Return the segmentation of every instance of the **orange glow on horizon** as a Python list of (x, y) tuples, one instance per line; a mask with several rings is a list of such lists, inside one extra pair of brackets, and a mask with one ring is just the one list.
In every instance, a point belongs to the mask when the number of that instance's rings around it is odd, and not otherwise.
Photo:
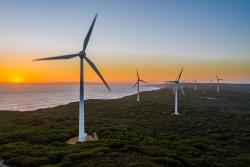
[[(65, 82), (79, 82), (79, 59), (74, 59), (66, 61), (53, 61), (33, 62), (32, 60), (35, 56), (27, 55), (19, 55), (20, 59), (13, 60), (13, 56), (6, 56), (0, 57), (0, 83), (6, 82), (17, 83), (42, 83)], [(181, 67), (175, 59), (161, 60), (153, 62), (149, 60), (145, 59), (141, 62), (136, 59), (133, 61), (126, 61), (126, 56), (121, 57), (112, 61), (108, 60), (102, 60), (102, 56), (98, 56), (96, 57), (91, 57), (108, 83), (134, 83), (136, 79), (136, 69), (138, 69), (141, 78), (150, 83), (163, 83), (167, 80), (171, 80), (175, 79)], [(215, 75), (221, 76), (225, 82), (230, 81), (245, 81), (249, 82), (250, 72), (250, 63), (246, 61), (236, 62), (238, 61), (198, 61), (188, 62), (186, 60), (180, 63), (184, 68), (182, 80), (187, 82), (195, 79), (199, 82), (210, 82), (211, 79), (215, 81)], [(101, 81), (86, 62), (84, 65), (84, 81), (87, 82), (100, 83)]]
[[(52, 67), (48, 68), (40, 68), (42, 69), (35, 68), (34, 70), (30, 69), (23, 69), (19, 68), (18, 70), (13, 68), (5, 69), (0, 68), (1, 75), (0, 82), (23, 83), (42, 83), (65, 82), (79, 82), (79, 69), (77, 68), (73, 70), (68, 68), (59, 67), (58, 69), (52, 65)], [(212, 79), (215, 80), (214, 76), (218, 75), (223, 77), (225, 82), (228, 80), (239, 80), (243, 78), (246, 78), (247, 74), (243, 73), (236, 74), (236, 72), (232, 73), (233, 70), (229, 70), (225, 72), (218, 74), (216, 70), (212, 69), (212, 67), (205, 70), (201, 70), (189, 68), (184, 66), (183, 76), (182, 76), (181, 80), (187, 82), (192, 81), (196, 79), (200, 82), (208, 82)], [(140, 77), (149, 83), (163, 83), (167, 80), (171, 80), (175, 79), (180, 68), (156, 68), (147, 67), (138, 69), (139, 71)], [(101, 72), (108, 83), (131, 83), (135, 82), (136, 78), (135, 68), (126, 68), (121, 66), (120, 68), (104, 67), (100, 67)], [(101, 81), (98, 77), (93, 71), (90, 67), (85, 66), (84, 81), (87, 82), (100, 83)], [(3, 75), (2, 71), (6, 71), (7, 72)], [(49, 65), (44, 65), (47, 67)], [(19, 72), (21, 74), (16, 74)]]

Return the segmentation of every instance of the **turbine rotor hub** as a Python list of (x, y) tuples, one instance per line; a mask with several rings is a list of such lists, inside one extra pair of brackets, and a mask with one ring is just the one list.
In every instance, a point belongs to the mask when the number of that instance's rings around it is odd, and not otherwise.
[(82, 51), (79, 52), (79, 57), (83, 58), (86, 57), (86, 52)]

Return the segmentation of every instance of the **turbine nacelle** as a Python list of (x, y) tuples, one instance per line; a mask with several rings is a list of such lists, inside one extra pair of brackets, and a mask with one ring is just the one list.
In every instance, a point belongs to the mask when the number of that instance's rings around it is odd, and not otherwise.
[(86, 52), (84, 52), (83, 50), (79, 52), (79, 57), (81, 58), (85, 58), (86, 56)]

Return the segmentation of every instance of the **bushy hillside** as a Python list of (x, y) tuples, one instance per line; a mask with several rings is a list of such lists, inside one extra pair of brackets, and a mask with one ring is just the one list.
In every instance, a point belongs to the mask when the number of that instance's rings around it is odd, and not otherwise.
[(66, 141), (71, 138), (77, 136), (78, 128), (78, 103), (71, 103), (67, 105), (51, 108), (38, 110), (33, 112), (8, 112), (4, 111), (0, 112), (0, 157), (6, 160), (6, 163), (11, 166), (22, 167), (69, 167), (92, 166), (148, 166), (187, 167), (247, 167), (250, 163), (250, 94), (233, 91), (222, 91), (219, 95), (213, 90), (204, 89), (195, 92), (191, 89), (186, 88), (185, 91), (187, 95), (185, 98), (180, 95), (180, 109), (181, 115), (175, 116), (172, 114), (174, 109), (174, 97), (171, 89), (164, 89), (142, 93), (142, 101), (138, 103), (135, 96), (129, 96), (121, 99), (111, 100), (86, 100), (86, 126), (88, 132), (96, 131), (100, 139), (96, 142), (81, 143), (74, 145), (67, 145)]

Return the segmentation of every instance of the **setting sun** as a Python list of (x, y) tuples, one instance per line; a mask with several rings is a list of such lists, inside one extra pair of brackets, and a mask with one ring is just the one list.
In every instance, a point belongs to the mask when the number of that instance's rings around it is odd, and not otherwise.
[(9, 80), (13, 83), (22, 83), (24, 81), (23, 77), (19, 76), (14, 76)]

